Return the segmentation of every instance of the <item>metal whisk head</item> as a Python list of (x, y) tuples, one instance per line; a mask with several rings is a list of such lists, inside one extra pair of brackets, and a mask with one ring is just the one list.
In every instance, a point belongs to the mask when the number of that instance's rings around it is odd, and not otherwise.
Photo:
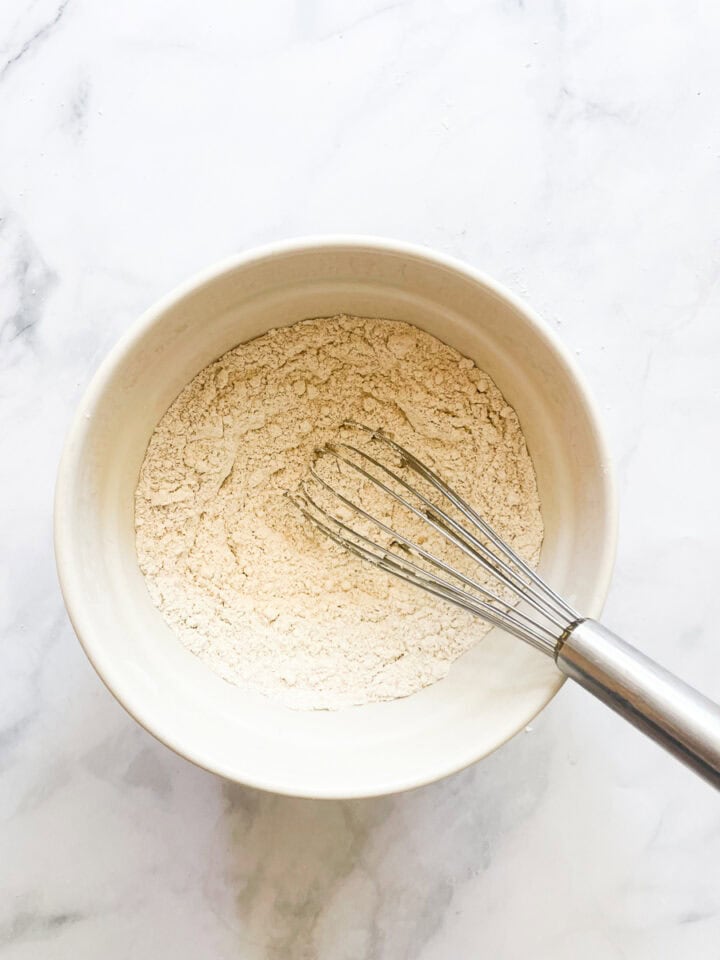
[[(376, 456), (353, 444), (343, 442), (329, 443), (316, 452), (308, 480), (291, 499), (310, 522), (331, 540), (365, 561), (502, 629), (552, 656), (561, 638), (582, 618), (534, 572), (464, 500), (427, 466), (384, 433), (356, 423), (346, 424), (362, 432)], [(392, 508), (400, 508), (429, 526), (444, 555), (458, 550), (457, 561), (446, 559), (427, 549), (425, 536), (406, 536), (336, 486), (344, 477), (379, 490)], [(336, 470), (319, 471), (320, 461), (331, 460)], [(515, 608), (517, 602), (524, 602), (525, 610)], [(377, 457), (390, 458), (392, 467)]]

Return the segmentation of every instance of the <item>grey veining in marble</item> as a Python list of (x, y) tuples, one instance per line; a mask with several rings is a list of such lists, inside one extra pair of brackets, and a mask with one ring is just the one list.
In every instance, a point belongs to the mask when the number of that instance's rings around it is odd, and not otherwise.
[(87, 0), (5, 0), (0, 7), (0, 521), (0, 764), (0, 958), (29, 958), (299, 958), (303, 960), (436, 960), (482, 956), (506, 960), (716, 959), (720, 942), (720, 805), (711, 790), (569, 684), (526, 733), (471, 770), (409, 795), (349, 803), (293, 801), (226, 784), (177, 758), (135, 725), (102, 687), (72, 635), (57, 588), (51, 545), (52, 491), (57, 460), (71, 411), (101, 357), (141, 310), (196, 269), (261, 241), (314, 232), (366, 232), (408, 239), (460, 256), (505, 282), (543, 313), (577, 355), (603, 412), (620, 482), (622, 536), (606, 621), (715, 698), (720, 698), (718, 587), (720, 442), (720, 8), (710, 3), (536, 2), (326, 0), (91, 3)]

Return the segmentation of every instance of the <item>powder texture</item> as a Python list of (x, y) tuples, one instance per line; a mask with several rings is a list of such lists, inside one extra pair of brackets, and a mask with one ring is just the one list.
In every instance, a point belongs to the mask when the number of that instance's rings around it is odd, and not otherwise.
[(406, 696), (443, 677), (454, 660), (482, 637), (489, 627), (467, 613), (371, 567), (321, 536), (284, 495), (306, 478), (315, 448), (342, 435), (341, 424), (348, 419), (382, 428), (436, 470), (530, 563), (537, 563), (543, 532), (534, 471), (516, 414), (487, 375), (453, 349), (415, 327), (397, 321), (339, 316), (303, 321), (236, 347), (200, 372), (169, 407), (152, 436), (141, 471), (136, 496), (136, 543), (140, 566), (153, 601), (182, 642), (225, 679), (297, 708), (333, 708)]

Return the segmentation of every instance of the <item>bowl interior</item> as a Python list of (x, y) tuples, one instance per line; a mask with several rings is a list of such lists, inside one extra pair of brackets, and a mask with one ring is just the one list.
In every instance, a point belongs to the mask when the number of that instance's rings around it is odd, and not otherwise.
[(390, 792), (434, 780), (486, 755), (529, 722), (559, 688), (562, 678), (550, 660), (496, 630), (453, 665), (448, 678), (406, 699), (331, 712), (296, 712), (225, 682), (179, 644), (150, 600), (135, 557), (133, 519), (134, 493), (141, 461), (154, 426), (184, 385), (206, 364), (240, 342), (303, 318), (348, 313), (404, 320), (423, 328), (468, 356), (489, 373), (518, 413), (536, 469), (546, 530), (540, 572), (586, 615), (598, 615), (606, 592), (614, 548), (614, 503), (603, 443), (585, 393), (561, 349), (525, 308), (491, 283), (452, 263), (397, 244), (337, 242), (286, 245), (235, 260), (200, 278), (147, 313), (105, 361), (84, 398), (68, 439), (59, 477), (56, 510), (56, 544), (61, 581), (71, 618), (90, 659), (112, 692), (145, 727), (179, 753), (231, 779), (285, 793), (308, 796), (365, 796)]

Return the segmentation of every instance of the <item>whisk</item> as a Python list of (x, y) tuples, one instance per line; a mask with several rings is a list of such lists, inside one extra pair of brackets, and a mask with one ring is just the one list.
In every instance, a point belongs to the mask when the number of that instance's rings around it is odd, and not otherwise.
[[(376, 456), (352, 443), (333, 442), (316, 451), (309, 478), (291, 498), (307, 520), (332, 541), (381, 570), (501, 628), (554, 659), (558, 668), (712, 784), (720, 789), (720, 708), (593, 619), (584, 618), (546, 583), (498, 534), (486, 521), (428, 466), (382, 431), (354, 423), (344, 424), (361, 432)], [(429, 526), (435, 538), (463, 558), (461, 564), (447, 560), (426, 548), (426, 537), (407, 535), (371, 512), (326, 477), (339, 477), (341, 471), (363, 484), (370, 484), (392, 503)], [(318, 472), (319, 460), (330, 457), (339, 470)], [(392, 467), (378, 458), (390, 456)]]

